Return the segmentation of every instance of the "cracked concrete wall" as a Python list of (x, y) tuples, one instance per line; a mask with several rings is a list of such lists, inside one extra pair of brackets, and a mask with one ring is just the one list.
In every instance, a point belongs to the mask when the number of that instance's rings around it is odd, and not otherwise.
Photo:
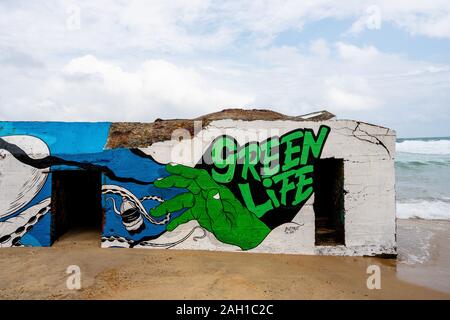
[[(395, 132), (386, 128), (350, 120), (336, 120), (329, 114), (314, 114), (301, 117), (288, 117), (266, 111), (248, 111), (232, 110), (201, 118), (205, 127), (195, 127), (193, 120), (156, 121), (150, 124), (114, 124), (102, 123), (0, 123), (0, 183), (7, 191), (0, 194), (3, 210), (0, 214), (0, 246), (49, 245), (47, 237), (39, 237), (49, 230), (51, 202), (51, 170), (94, 170), (102, 173), (104, 179), (102, 189), (104, 195), (105, 221), (102, 236), (102, 247), (168, 248), (182, 249), (339, 255), (371, 255), (396, 253), (395, 232), (395, 177), (394, 172)], [(344, 169), (345, 245), (315, 246), (316, 223), (314, 208), (314, 194), (310, 194), (300, 203), (289, 202), (258, 215), (236, 187), (242, 182), (241, 176), (229, 183), (221, 183), (214, 179), (206, 167), (199, 166), (199, 161), (218, 136), (229, 135), (241, 146), (259, 141), (258, 151), (262, 150), (263, 142), (272, 137), (285, 137), (294, 133), (300, 134), (295, 141), (296, 147), (311, 148), (311, 142), (305, 144), (306, 135), (315, 132), (316, 143), (320, 132), (326, 132), (326, 138), (320, 144), (321, 154), (308, 158), (305, 163), (264, 176), (252, 186), (266, 199), (270, 188), (280, 194), (281, 187), (265, 186), (263, 180), (312, 166), (315, 157), (343, 159)], [(213, 185), (207, 192), (191, 191), (191, 197), (197, 197), (195, 203), (211, 203), (211, 207), (201, 206), (191, 218), (175, 220), (193, 207), (192, 198), (177, 198), (186, 192), (184, 181), (192, 178), (171, 172), (177, 168), (188, 175), (209, 173), (198, 184)], [(240, 225), (231, 223), (232, 227), (225, 229), (221, 214), (215, 216), (219, 222), (217, 228), (207, 227), (214, 220), (201, 221), (201, 214), (230, 213), (223, 208), (225, 201), (233, 208), (235, 220), (245, 216), (250, 218)], [(175, 187), (166, 189), (158, 187), (158, 182), (170, 175), (177, 177)], [(282, 221), (273, 222), (266, 219), (265, 213), (282, 215)], [(218, 190), (221, 186), (234, 196), (223, 201)], [(182, 164), (195, 169), (172, 166), (167, 163)], [(170, 213), (160, 210), (170, 202)], [(284, 155), (280, 160), (282, 165), (288, 163)], [(298, 185), (291, 191), (297, 197)], [(117, 207), (110, 201), (106, 198), (116, 199)], [(256, 228), (260, 234), (252, 239)], [(36, 154), (36, 145), (43, 150)], [(295, 157), (299, 158), (301, 151), (296, 151)], [(221, 201), (222, 208), (216, 206)]]
[[(262, 141), (274, 135), (281, 135), (298, 128), (309, 128), (317, 132), (321, 125), (329, 126), (331, 130), (320, 158), (336, 158), (344, 160), (345, 220), (345, 245), (329, 246), (315, 246), (315, 217), (313, 208), (314, 194), (304, 205), (291, 223), (287, 223), (275, 228), (259, 246), (249, 251), (254, 252), (269, 252), (338, 255), (365, 255), (396, 254), (395, 189), (394, 157), (396, 135), (394, 130), (361, 122), (349, 120), (307, 121), (263, 121), (220, 120), (211, 122), (191, 139), (176, 141), (172, 140), (155, 143), (141, 150), (161, 163), (175, 162), (194, 167), (215, 137), (225, 134), (232, 136), (242, 145), (250, 141)], [(216, 250), (236, 250), (231, 246), (217, 244), (217, 240), (209, 233), (206, 239), (212, 239), (209, 244), (202, 244), (203, 249)], [(192, 241), (185, 241), (179, 248), (198, 248), (199, 244)]]

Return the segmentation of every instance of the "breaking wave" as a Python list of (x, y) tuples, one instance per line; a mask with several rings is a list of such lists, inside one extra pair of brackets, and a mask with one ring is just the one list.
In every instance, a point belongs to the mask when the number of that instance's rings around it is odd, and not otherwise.
[(446, 201), (439, 200), (429, 201), (416, 201), (412, 200), (407, 202), (397, 202), (397, 218), (404, 219), (411, 219), (416, 218), (420, 219), (437, 220), (450, 220), (450, 202)]
[(397, 152), (406, 153), (420, 154), (433, 155), (450, 155), (450, 139), (429, 139), (417, 140), (414, 139), (410, 140), (397, 141), (396, 148)]
[(396, 146), (397, 151), (395, 163), (396, 169), (397, 205), (397, 217), (403, 219), (417, 218), (424, 219), (441, 219), (450, 220), (450, 138), (421, 138), (417, 139), (398, 139)]

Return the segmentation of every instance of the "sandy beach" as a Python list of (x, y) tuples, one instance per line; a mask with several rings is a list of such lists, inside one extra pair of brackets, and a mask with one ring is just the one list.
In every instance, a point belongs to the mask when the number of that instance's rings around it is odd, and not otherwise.
[[(450, 221), (399, 220), (398, 227), (399, 254), (398, 261), (377, 258), (251, 254), (166, 250), (124, 249), (101, 249), (96, 234), (92, 232), (74, 233), (67, 234), (51, 248), (9, 248), (0, 250), (0, 299), (7, 299), (450, 299)], [(66, 270), (69, 265), (78, 265), (81, 269), (82, 289), (69, 291), (66, 286), (67, 275)], [(373, 263), (381, 266), (381, 290), (368, 290), (366, 268)]]
[(450, 294), (450, 221), (436, 220), (432, 220), (411, 219), (409, 220), (398, 220), (398, 243), (399, 251), (397, 267), (397, 277), (402, 280), (442, 291)]

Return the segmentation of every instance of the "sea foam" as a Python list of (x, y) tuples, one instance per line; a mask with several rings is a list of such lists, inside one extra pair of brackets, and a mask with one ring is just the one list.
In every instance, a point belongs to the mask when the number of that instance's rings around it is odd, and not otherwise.
[(396, 147), (397, 152), (410, 153), (420, 154), (441, 155), (450, 155), (450, 140), (446, 139), (442, 139), (440, 140), (408, 140), (397, 142)]
[(415, 218), (431, 220), (450, 220), (450, 202), (437, 200), (435, 201), (415, 201), (411, 200), (406, 202), (397, 202), (397, 218), (404, 219), (411, 219)]

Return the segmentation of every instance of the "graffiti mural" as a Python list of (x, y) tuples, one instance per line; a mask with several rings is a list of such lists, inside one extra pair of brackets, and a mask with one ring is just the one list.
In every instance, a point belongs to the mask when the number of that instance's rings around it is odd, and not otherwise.
[(102, 247), (145, 247), (172, 248), (187, 240), (198, 241), (209, 236), (224, 244), (233, 246), (241, 250), (249, 250), (258, 246), (274, 228), (291, 221), (313, 193), (314, 161), (320, 157), (330, 131), (329, 127), (322, 126), (315, 132), (309, 129), (297, 129), (280, 136), (272, 137), (262, 142), (251, 142), (241, 146), (233, 137), (225, 135), (215, 138), (196, 166), (190, 167), (179, 164), (162, 164), (138, 149), (105, 149), (110, 123), (46, 123), (0, 122), (0, 246), (51, 246), (51, 190), (52, 172), (59, 170), (89, 170), (101, 172), (104, 215), (102, 230)]

